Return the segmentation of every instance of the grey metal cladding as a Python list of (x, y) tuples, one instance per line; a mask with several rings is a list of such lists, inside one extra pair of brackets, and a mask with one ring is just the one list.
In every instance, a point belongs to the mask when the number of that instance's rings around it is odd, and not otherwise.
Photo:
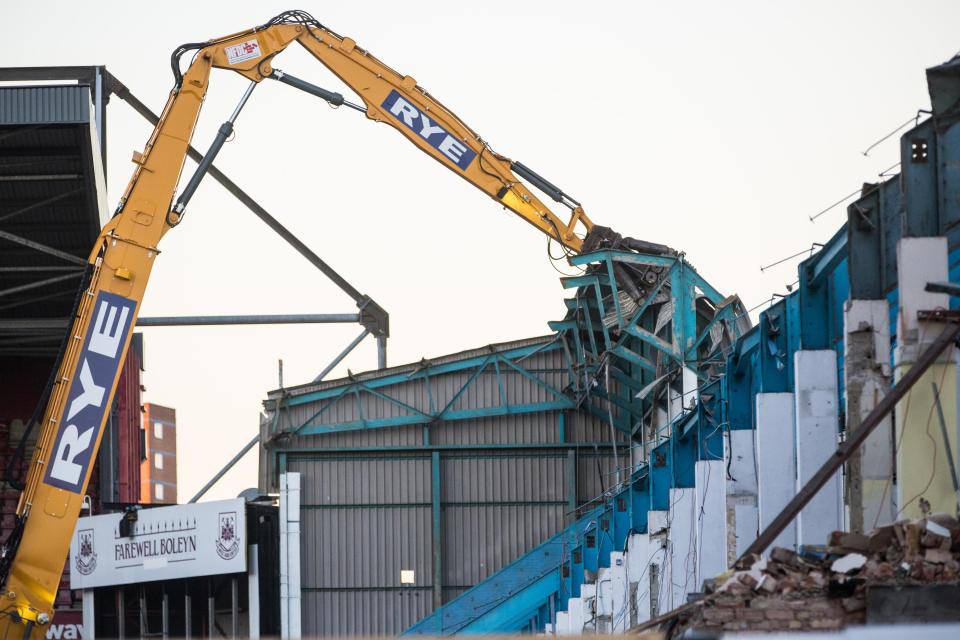
[(468, 590), (467, 588), (457, 587), (444, 587), (442, 590), (442, 602), (445, 604), (450, 601), (454, 599), (460, 595)]
[(563, 527), (565, 506), (544, 504), (540, 505), (487, 505), (445, 506), (442, 515), (443, 580), (445, 585), (456, 587), (468, 587), (476, 584), (545, 540)]
[(432, 611), (430, 591), (409, 589), (401, 591), (368, 590), (364, 591), (306, 592), (302, 594), (302, 626), (305, 635), (330, 636), (395, 636)]
[[(568, 439), (572, 442), (610, 442), (610, 428), (608, 422), (594, 415), (584, 412), (575, 411), (568, 413), (567, 427)], [(616, 436), (617, 442), (626, 445), (627, 439), (625, 435), (617, 430)]]
[[(579, 503), (584, 503), (594, 499), (615, 483), (616, 469), (613, 456), (608, 452), (595, 453), (591, 450), (580, 449), (577, 456), (577, 488), (578, 494), (577, 498)], [(622, 466), (629, 466), (629, 455), (625, 459), (622, 455), (619, 461)]]
[(480, 453), (474, 455), (451, 455), (441, 458), (441, 503), (512, 502), (562, 502), (566, 500), (564, 478), (565, 453), (486, 456)]
[(90, 89), (82, 85), (69, 85), (67, 86), (20, 86), (0, 87), (0, 125), (71, 124), (86, 123), (90, 121)]
[(305, 590), (320, 588), (346, 590), (361, 588), (401, 589), (400, 570), (412, 570), (416, 573), (414, 586), (429, 586), (431, 582), (431, 516), (429, 507), (399, 507), (341, 508), (307, 509), (301, 513), (302, 528), (305, 533), (302, 557), (302, 585)]
[(348, 506), (398, 504), (429, 504), (431, 499), (431, 463), (429, 457), (366, 455), (362, 456), (318, 458), (293, 457), (288, 464), (288, 470), (300, 472), (305, 480), (302, 484), (301, 495), (301, 504), (303, 508), (343, 505)]
[(505, 442), (520, 444), (560, 443), (558, 427), (560, 412), (547, 412), (519, 414), (508, 416), (500, 416), (452, 422), (440, 422), (432, 425), (430, 434), (432, 442), (445, 445), (482, 444)]

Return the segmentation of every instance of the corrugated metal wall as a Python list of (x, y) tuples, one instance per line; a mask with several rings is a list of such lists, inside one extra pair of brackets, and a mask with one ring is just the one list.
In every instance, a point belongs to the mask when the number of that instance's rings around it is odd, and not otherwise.
[(55, 86), (18, 86), (6, 87), (0, 93), (0, 125), (18, 125), (68, 123), (89, 123), (91, 102), (89, 88), (81, 85)]
[[(611, 447), (594, 448), (592, 442), (608, 443), (609, 427), (597, 418), (578, 412), (547, 411), (410, 426), (357, 430), (317, 435), (285, 435), (269, 444), (263, 453), (262, 486), (269, 487), (278, 467), (301, 473), (303, 635), (394, 635), (433, 611), (436, 601), (447, 602), (561, 530), (572, 508), (592, 499), (611, 484), (613, 465)], [(491, 369), (478, 377), (451, 406), (458, 409), (535, 403), (549, 400), (549, 391), (519, 373), (501, 367), (499, 378)], [(380, 390), (404, 404), (433, 411), (451, 401), (472, 376), (469, 370), (431, 376), (431, 394), (422, 382), (401, 382)], [(401, 415), (396, 404), (370, 395), (346, 394), (322, 414), (322, 425)], [(522, 366), (559, 389), (566, 381), (562, 350), (532, 354)], [(301, 404), (282, 412), (274, 432), (317, 421), (322, 402)], [(400, 584), (402, 570), (415, 572), (413, 584)]]
[[(288, 461), (288, 469), (302, 473), (301, 503), (303, 614), (303, 635), (394, 634), (429, 611), (431, 576), (431, 461), (429, 456), (415, 455), (322, 457), (297, 456)], [(415, 584), (401, 589), (400, 570), (414, 570)]]

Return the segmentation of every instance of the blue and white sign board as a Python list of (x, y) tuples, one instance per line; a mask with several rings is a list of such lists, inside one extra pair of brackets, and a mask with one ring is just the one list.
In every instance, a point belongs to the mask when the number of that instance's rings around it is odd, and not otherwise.
[(80, 495), (89, 468), (93, 461), (92, 453), (109, 406), (109, 391), (123, 362), (123, 350), (133, 319), (136, 302), (118, 295), (101, 291), (93, 307), (93, 320), (89, 325), (79, 357), (77, 375), (72, 382), (53, 448), (54, 453), (48, 465), (44, 479), (45, 483)]
[(142, 509), (138, 511), (138, 519), (132, 526), (133, 534), (129, 537), (120, 537), (119, 526), (123, 515), (119, 513), (79, 518), (71, 543), (70, 556), (70, 589), (80, 589), (200, 576), (247, 572), (245, 505), (243, 498), (229, 500)]
[(392, 90), (381, 105), (389, 114), (419, 136), (439, 152), (450, 162), (458, 167), (461, 171), (465, 171), (477, 154), (444, 128), (431, 120), (427, 113), (421, 111), (414, 105), (399, 94), (396, 90)]

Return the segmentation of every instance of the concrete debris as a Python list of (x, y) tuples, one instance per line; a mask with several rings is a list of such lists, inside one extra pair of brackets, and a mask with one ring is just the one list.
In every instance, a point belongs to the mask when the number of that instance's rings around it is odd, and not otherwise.
[(836, 573), (847, 574), (852, 571), (861, 569), (866, 564), (867, 560), (866, 556), (858, 553), (850, 553), (839, 558), (833, 561), (831, 565), (831, 570)]
[(783, 548), (773, 548), (766, 559), (754, 555), (740, 559), (731, 570), (704, 583), (705, 605), (682, 618), (677, 629), (697, 629), (707, 631), (751, 631), (836, 629), (865, 623), (868, 611), (866, 594), (869, 587), (892, 586), (905, 588), (934, 584), (960, 582), (960, 521), (948, 514), (936, 513), (916, 520), (902, 520), (877, 528), (868, 535), (838, 531), (830, 535), (825, 546), (806, 546), (799, 552)]

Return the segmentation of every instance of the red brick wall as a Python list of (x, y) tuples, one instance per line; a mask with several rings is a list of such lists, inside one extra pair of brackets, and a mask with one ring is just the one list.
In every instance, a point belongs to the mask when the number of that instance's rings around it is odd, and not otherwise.
[[(146, 457), (141, 466), (141, 503), (151, 503), (177, 504), (176, 413), (175, 409), (146, 402), (143, 425), (145, 430)], [(163, 484), (163, 499), (157, 499), (156, 484)], [(163, 457), (162, 469), (158, 469), (156, 463), (157, 456)], [(157, 425), (161, 427), (162, 437), (157, 438)]]
[(749, 598), (725, 594), (716, 596), (712, 603), (706, 605), (683, 624), (684, 628), (689, 628), (713, 631), (783, 631), (790, 630), (803, 631), (839, 629), (852, 625), (864, 624), (865, 604), (863, 593), (846, 598), (827, 598), (824, 590), (820, 592), (763, 596), (755, 595)]

